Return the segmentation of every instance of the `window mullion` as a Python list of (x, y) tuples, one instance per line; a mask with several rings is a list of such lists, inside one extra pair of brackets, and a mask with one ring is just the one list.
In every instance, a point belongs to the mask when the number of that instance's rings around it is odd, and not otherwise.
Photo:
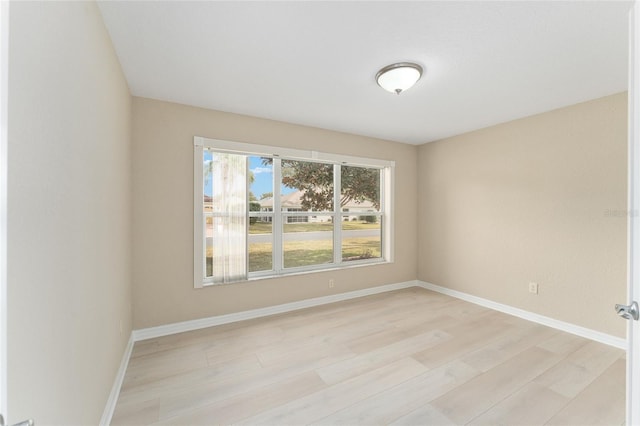
[(340, 202), (341, 200), (341, 166), (338, 164), (334, 164), (333, 169), (333, 185), (334, 189), (333, 212), (333, 221), (334, 225), (333, 230), (333, 243), (334, 263), (337, 265), (342, 262), (342, 218)]
[(283, 217), (281, 205), (281, 179), (282, 175), (281, 170), (281, 158), (273, 158), (273, 225), (272, 229), (273, 241), (272, 259), (274, 272), (278, 274), (282, 272), (283, 268)]

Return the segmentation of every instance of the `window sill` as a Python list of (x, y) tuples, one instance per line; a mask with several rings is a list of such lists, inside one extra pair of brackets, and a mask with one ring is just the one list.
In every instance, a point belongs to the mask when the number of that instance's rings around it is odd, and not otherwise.
[(250, 277), (246, 280), (229, 283), (204, 283), (201, 288), (207, 288), (232, 285), (242, 283), (248, 283), (256, 281), (279, 278), (284, 278), (292, 276), (296, 276), (327, 272), (329, 272), (359, 268), (371, 266), (375, 266), (388, 264), (392, 264), (394, 261), (380, 260), (375, 260), (371, 261), (362, 261), (352, 264), (337, 266), (329, 266), (325, 268), (312, 269), (308, 270), (293, 271), (276, 274), (262, 275)]

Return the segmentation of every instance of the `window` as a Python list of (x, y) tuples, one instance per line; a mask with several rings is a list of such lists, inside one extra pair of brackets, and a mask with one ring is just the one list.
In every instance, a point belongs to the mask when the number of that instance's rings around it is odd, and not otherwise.
[(390, 217), (394, 162), (232, 142), (195, 137), (194, 144), (194, 264), (195, 287), (243, 281), (250, 279), (392, 261), (392, 221)]

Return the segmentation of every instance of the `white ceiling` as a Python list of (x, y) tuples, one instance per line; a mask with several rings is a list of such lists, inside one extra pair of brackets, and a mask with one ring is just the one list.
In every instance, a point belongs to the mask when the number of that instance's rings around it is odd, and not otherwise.
[[(133, 95), (409, 143), (419, 144), (625, 90), (627, 85), (627, 14), (631, 2), (398, 2), (200, 2), (100, 2), (100, 8)], [(419, 63), (427, 70), (416, 86), (399, 96), (378, 88), (373, 78), (381, 67), (400, 60)]]

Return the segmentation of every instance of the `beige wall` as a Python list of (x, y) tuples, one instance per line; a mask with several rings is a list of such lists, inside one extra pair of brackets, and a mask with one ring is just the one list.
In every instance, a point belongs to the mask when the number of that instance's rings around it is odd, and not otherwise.
[[(626, 172), (627, 136), (626, 94), (622, 93), (423, 145), (419, 149), (418, 279), (582, 326), (623, 337), (626, 324), (614, 315), (613, 304), (626, 300)], [(528, 282), (538, 282), (540, 289), (538, 296), (528, 293)]]
[(131, 205), (130, 174), (131, 97), (96, 4), (73, 2), (12, 2), (10, 9), (10, 54), (8, 162), (8, 406), (10, 424), (32, 416), (38, 424), (83, 425), (97, 424), (102, 414), (131, 331)]
[[(280, 304), (320, 296), (415, 279), (417, 244), (415, 233), (416, 213), (416, 146), (407, 145), (340, 133), (134, 97), (133, 109), (134, 258), (134, 325), (136, 329)], [(314, 150), (396, 161), (395, 202), (395, 263), (247, 282), (201, 289), (193, 289), (193, 139), (195, 135), (226, 140)], [(328, 278), (335, 278), (335, 288), (328, 289)]]

